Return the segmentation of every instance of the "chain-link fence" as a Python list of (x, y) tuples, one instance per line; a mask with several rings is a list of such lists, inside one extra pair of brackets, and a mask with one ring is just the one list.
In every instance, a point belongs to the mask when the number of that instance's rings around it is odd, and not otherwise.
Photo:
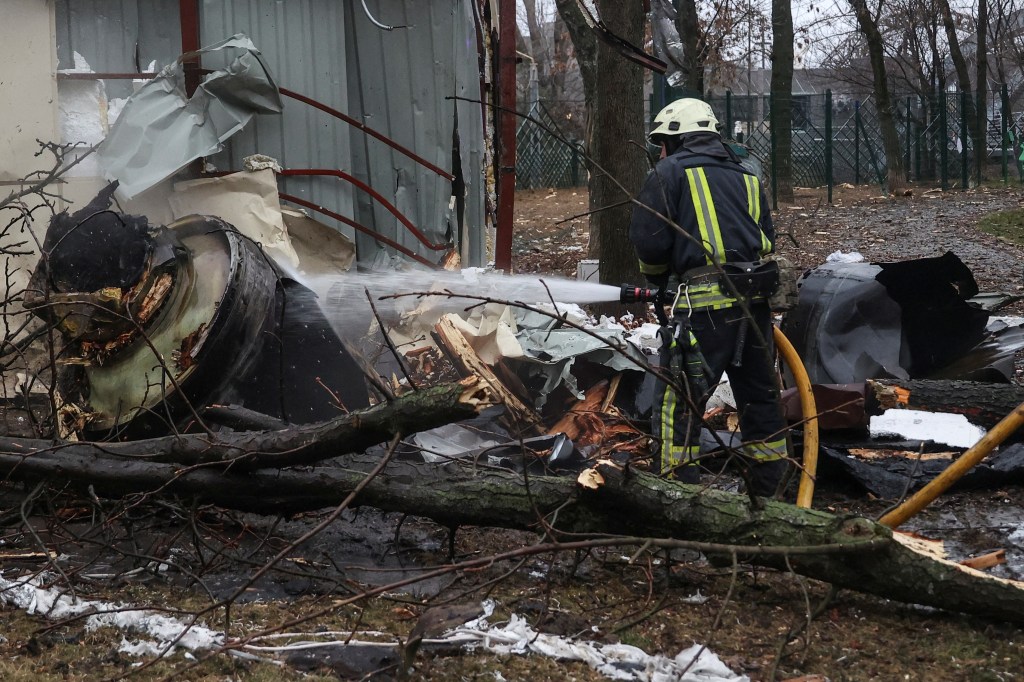
[[(905, 180), (935, 183), (944, 189), (973, 186), (982, 180), (1024, 182), (1024, 102), (1011, 103), (1005, 86), (990, 91), (985, 113), (988, 124), (982, 141), (975, 141), (970, 122), (976, 111), (973, 93), (938, 92), (929, 97), (905, 96), (893, 100), (893, 113)], [(794, 186), (831, 188), (838, 184), (884, 184), (888, 175), (888, 162), (876, 103), (872, 97), (827, 93), (791, 96), (791, 166)], [(542, 102), (533, 105), (517, 130), (517, 189), (584, 186), (588, 180), (581, 141), (566, 143), (555, 119)], [(767, 95), (726, 95), (708, 98), (722, 124), (723, 134), (747, 146), (761, 161), (769, 179), (776, 174), (775, 154), (777, 143), (769, 122), (774, 97)], [(662, 107), (657, 99), (674, 99), (679, 93), (660, 91), (650, 99), (651, 118)]]
[[(894, 99), (893, 113), (905, 180), (939, 183), (942, 188), (967, 187), (986, 179), (1024, 182), (1024, 113), (1022, 103), (1012, 107), (1005, 86), (989, 93), (985, 114), (988, 124), (982, 140), (975, 142), (971, 122), (975, 113), (974, 94), (940, 92), (929, 98), (914, 96)], [(832, 187), (837, 184), (883, 184), (888, 176), (888, 161), (876, 104), (871, 96), (861, 98), (827, 92), (823, 94), (791, 95), (791, 160), (793, 185), (805, 187)], [(708, 99), (723, 125), (723, 133), (743, 144), (762, 159), (769, 178), (776, 166), (772, 161), (777, 143), (769, 123), (773, 97), (765, 95), (727, 95)], [(652, 99), (650, 110), (656, 113), (661, 107)]]
[(583, 160), (582, 143), (565, 139), (554, 118), (541, 101), (532, 106), (517, 129), (516, 172), (516, 189), (527, 189), (583, 186), (587, 183), (587, 173)]

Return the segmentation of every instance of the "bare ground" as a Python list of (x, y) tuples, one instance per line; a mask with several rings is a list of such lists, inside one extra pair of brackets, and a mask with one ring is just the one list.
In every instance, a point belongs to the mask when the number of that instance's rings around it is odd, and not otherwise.
[[(1024, 633), (1020, 628), (843, 592), (821, 609), (828, 585), (765, 569), (713, 567), (697, 555), (679, 554), (668, 567), (663, 555), (602, 549), (586, 557), (543, 556), (457, 575), (408, 591), (396, 590), (332, 610), (331, 614), (289, 627), (292, 632), (380, 630), (392, 641), (405, 639), (425, 609), (439, 603), (471, 604), (490, 596), (499, 606), (493, 621), (517, 612), (540, 630), (601, 641), (618, 641), (670, 656), (696, 642), (706, 644), (736, 671), (756, 680), (847, 681), (1024, 680)], [(146, 502), (107, 517), (87, 499), (61, 496), (36, 503), (51, 516), (32, 521), (40, 538), (22, 529), (0, 536), (3, 575), (47, 568), (38, 557), (39, 540), (62, 556), (67, 571), (118, 572), (121, 578), (79, 581), (80, 596), (196, 612), (240, 586), (241, 578), (310, 528), (322, 514), (278, 521)], [(869, 259), (895, 260), (954, 251), (973, 269), (983, 289), (1021, 290), (1021, 248), (978, 232), (977, 220), (988, 211), (1021, 206), (1024, 194), (1000, 188), (934, 195), (917, 188), (912, 196), (886, 200), (866, 188), (839, 190), (831, 207), (820, 190), (799, 190), (796, 202), (776, 212), (782, 250), (802, 266), (816, 265), (834, 250), (859, 251)], [(232, 632), (250, 634), (329, 607), (369, 584), (383, 584), (448, 561), (448, 530), (427, 521), (387, 516), (364, 510), (332, 525), (328, 533), (300, 546), (232, 609)], [(198, 664), (179, 654), (140, 670), (138, 658), (117, 652), (122, 636), (107, 629), (87, 631), (80, 619), (56, 626), (41, 616), (4, 606), (0, 612), (0, 680), (190, 679), (203, 680), (359, 679), (342, 660), (281, 667), (220, 656)], [(949, 540), (955, 558), (1004, 546), (1011, 561), (996, 574), (1024, 578), (1024, 537), (1013, 536), (1024, 520), (1020, 487), (1001, 490), (946, 496), (913, 522), (917, 532)], [(521, 192), (517, 197), (516, 271), (574, 275), (586, 242), (586, 190)], [(543, 656), (419, 653), (413, 680), (604, 680), (582, 663), (557, 662)], [(535, 535), (487, 529), (460, 529), (454, 543), (456, 559), (479, 557), (536, 542)], [(822, 489), (814, 507), (877, 517), (890, 503)], [(220, 616), (205, 623), (214, 629), (227, 626)], [(2, 506), (15, 518), (20, 512), (7, 501)], [(373, 678), (394, 679), (394, 667)], [(175, 561), (155, 570), (170, 555)]]
[[(883, 198), (876, 187), (836, 187), (831, 205), (824, 189), (797, 188), (794, 203), (782, 204), (774, 214), (779, 251), (803, 269), (819, 265), (834, 251), (859, 252), (870, 261), (894, 261), (956, 253), (972, 270), (982, 291), (999, 291), (1016, 295), (1024, 294), (1024, 248), (978, 230), (978, 220), (990, 213), (1024, 206), (1024, 191), (1019, 187), (986, 186), (964, 192), (939, 192), (926, 187), (912, 187), (905, 196)], [(929, 613), (867, 597), (845, 594), (813, 622), (808, 633), (788, 645), (780, 662), (778, 679), (820, 674), (832, 680), (1024, 680), (1024, 634), (1018, 629), (947, 614)], [(807, 606), (825, 594), (823, 585), (777, 574), (743, 575), (737, 582), (738, 603), (723, 606), (726, 582), (720, 574), (717, 580), (699, 566), (680, 569), (691, 576), (702, 573), (715, 609), (724, 608), (721, 628), (714, 632), (712, 647), (753, 679), (766, 679), (787, 630), (798, 620), (807, 617)], [(907, 526), (929, 537), (945, 539), (954, 553), (963, 556), (988, 548), (1007, 547), (1011, 568), (996, 569), (1008, 577), (1023, 578), (1024, 548), (1012, 534), (1024, 525), (1024, 511), (1018, 503), (1021, 489), (1010, 486), (1007, 490), (946, 496)], [(586, 250), (586, 222), (577, 216), (587, 208), (586, 189), (520, 192), (517, 196), (517, 235), (514, 244), (516, 271), (576, 275), (576, 259)], [(672, 650), (662, 632), (706, 632), (709, 625), (690, 608), (663, 610), (634, 629), (661, 650)], [(878, 516), (885, 510), (886, 503), (820, 490), (814, 507)], [(1020, 303), (1006, 310), (1020, 315)], [(680, 593), (669, 589), (670, 599)]]

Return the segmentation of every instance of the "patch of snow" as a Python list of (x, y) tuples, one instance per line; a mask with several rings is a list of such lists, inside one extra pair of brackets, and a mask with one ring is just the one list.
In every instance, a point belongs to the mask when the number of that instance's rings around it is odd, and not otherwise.
[(645, 323), (640, 326), (633, 329), (626, 336), (627, 341), (635, 346), (648, 355), (654, 355), (659, 353), (662, 344), (659, 334), (660, 325), (652, 323)]
[(905, 409), (888, 409), (881, 415), (870, 417), (869, 429), (872, 438), (880, 438), (892, 436), (912, 440), (929, 440), (960, 448), (968, 448), (977, 443), (986, 432), (984, 428), (971, 424), (964, 415)]
[(152, 638), (156, 641), (123, 640), (119, 650), (136, 655), (155, 655), (179, 649), (192, 650), (211, 649), (224, 643), (224, 635), (200, 625), (187, 623), (149, 610), (136, 608), (124, 604), (80, 599), (53, 587), (40, 587), (45, 577), (35, 575), (10, 581), (0, 577), (0, 602), (23, 609), (28, 613), (42, 615), (52, 620), (58, 620), (86, 613), (94, 613), (85, 620), (85, 629), (90, 632), (102, 627), (111, 627)]
[(825, 262), (832, 263), (853, 263), (864, 262), (865, 260), (863, 255), (856, 251), (847, 253), (838, 250), (828, 255)]
[(536, 631), (522, 618), (514, 613), (506, 624), (490, 626), (486, 620), (494, 611), (493, 601), (489, 600), (484, 605), (485, 615), (449, 632), (445, 639), (461, 641), (469, 648), (479, 648), (498, 654), (516, 654), (533, 653), (561, 660), (581, 661), (609, 679), (642, 682), (750, 682), (747, 676), (733, 673), (715, 654), (697, 643), (672, 657), (659, 654), (652, 655), (637, 647), (623, 644), (600, 644), (595, 642), (569, 638)]
[(595, 328), (600, 329), (616, 330), (625, 331), (625, 327), (616, 319), (602, 314)]

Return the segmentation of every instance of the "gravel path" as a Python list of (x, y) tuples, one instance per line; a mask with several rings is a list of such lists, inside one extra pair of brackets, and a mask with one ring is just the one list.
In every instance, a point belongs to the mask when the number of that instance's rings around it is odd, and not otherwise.
[[(979, 219), (990, 212), (1024, 207), (1024, 189), (996, 189), (963, 192), (934, 192), (893, 199), (867, 196), (849, 196), (839, 200), (832, 206), (806, 203), (782, 207), (776, 214), (777, 231), (791, 233), (798, 244), (785, 237), (778, 239), (778, 250), (803, 267), (812, 267), (823, 262), (832, 251), (858, 251), (869, 261), (896, 261), (935, 256), (952, 251), (972, 270), (982, 290), (1021, 294), (1024, 290), (1024, 248), (984, 233), (977, 228)], [(798, 201), (817, 198), (797, 196)]]
[[(953, 250), (973, 272), (981, 290), (1024, 295), (1024, 248), (977, 230), (978, 219), (991, 212), (1024, 207), (1024, 188), (1018, 187), (943, 192), (916, 187), (910, 195), (889, 199), (878, 196), (877, 187), (836, 187), (833, 205), (828, 205), (822, 189), (797, 189), (795, 204), (782, 206), (775, 213), (779, 250), (804, 269), (821, 264), (833, 251), (857, 251), (870, 261), (895, 261), (934, 256)], [(517, 193), (514, 250), (516, 272), (558, 273), (575, 278), (577, 261), (586, 257), (587, 234), (585, 217), (574, 217), (586, 211), (587, 197), (585, 189), (537, 190)]]

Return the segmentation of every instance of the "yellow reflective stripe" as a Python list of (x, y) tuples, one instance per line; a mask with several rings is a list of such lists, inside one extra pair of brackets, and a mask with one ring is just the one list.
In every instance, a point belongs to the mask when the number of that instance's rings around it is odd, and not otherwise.
[[(675, 306), (675, 310), (687, 311), (705, 308), (716, 309), (721, 309), (735, 306), (738, 302), (736, 298), (723, 292), (718, 283), (709, 283), (708, 284), (690, 285), (681, 289)], [(763, 301), (764, 297), (754, 297), (749, 300), (755, 302)]]
[(772, 244), (765, 234), (760, 228), (761, 207), (760, 202), (760, 185), (757, 177), (750, 175), (744, 175), (745, 184), (747, 192), (748, 212), (754, 222), (758, 225), (758, 229), (761, 241), (759, 254), (762, 258), (772, 252)]
[(754, 191), (753, 176), (744, 174), (743, 176), (746, 190), (748, 211), (749, 214), (753, 219), (755, 215), (755, 201), (757, 201), (757, 196)]
[(649, 264), (639, 260), (640, 272), (643, 274), (648, 274), (655, 275), (667, 273), (669, 266), (666, 264), (657, 265), (653, 264)]
[(745, 454), (760, 462), (765, 462), (776, 461), (787, 457), (786, 438), (776, 440), (755, 442), (747, 443), (743, 445), (743, 450)]
[(748, 176), (751, 182), (752, 188), (751, 202), (752, 212), (751, 214), (755, 222), (759, 224), (761, 215), (760, 196), (760, 186), (758, 178), (754, 176)]
[(674, 470), (683, 465), (690, 466), (695, 466), (699, 458), (699, 446), (686, 446), (684, 447), (671, 447), (672, 452), (668, 458), (662, 456), (661, 476), (669, 475)]
[(706, 176), (702, 168), (692, 168), (686, 170), (692, 201), (705, 251), (707, 265), (725, 262), (725, 251), (714, 205), (707, 182)]
[[(674, 415), (677, 397), (674, 390), (667, 383), (664, 388), (660, 418), (661, 456), (661, 473), (665, 474), (678, 465), (680, 455), (675, 452), (674, 443)], [(670, 354), (675, 346), (674, 340), (669, 348)]]

